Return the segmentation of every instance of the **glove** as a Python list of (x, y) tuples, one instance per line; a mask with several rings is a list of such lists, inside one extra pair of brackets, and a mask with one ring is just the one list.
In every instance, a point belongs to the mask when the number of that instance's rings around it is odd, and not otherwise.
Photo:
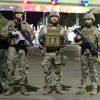
[(17, 35), (18, 34), (14, 31), (12, 31), (12, 36), (16, 37)]

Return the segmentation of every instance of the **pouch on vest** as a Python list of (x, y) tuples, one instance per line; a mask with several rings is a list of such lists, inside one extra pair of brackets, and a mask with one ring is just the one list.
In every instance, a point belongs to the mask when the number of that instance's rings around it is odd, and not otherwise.
[(22, 31), (27, 31), (27, 27), (26, 22), (21, 22), (21, 27)]
[(55, 47), (53, 48), (60, 47), (61, 43), (60, 34), (60, 28), (59, 30), (55, 29), (55, 30), (48, 29), (48, 31), (46, 35), (46, 39), (45, 37), (46, 41), (45, 40), (46, 44), (46, 47), (53, 47), (51, 48)]

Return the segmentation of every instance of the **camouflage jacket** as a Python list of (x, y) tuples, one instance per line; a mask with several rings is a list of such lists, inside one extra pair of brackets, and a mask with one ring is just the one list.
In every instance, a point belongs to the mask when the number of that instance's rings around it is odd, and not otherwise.
[[(99, 50), (100, 46), (100, 32), (96, 27), (92, 25), (90, 28), (84, 27), (82, 28), (81, 32), (88, 38), (89, 38), (90, 41), (94, 44), (95, 44), (95, 47), (96, 45)], [(85, 44), (84, 46), (84, 42), (82, 40), (78, 40), (76, 39), (78, 38), (74, 38), (77, 40), (74, 41), (76, 41), (80, 44), (82, 52), (84, 53), (84, 49), (85, 50), (87, 45)], [(75, 36), (77, 37), (77, 35)]]
[[(1, 37), (9, 38), (9, 34), (13, 32), (11, 31), (13, 31), (15, 30), (11, 27), (9, 26), (11, 25), (15, 27), (17, 23), (17, 20), (16, 19), (14, 20), (9, 21), (7, 25), (3, 28), (0, 34)], [(33, 32), (29, 25), (26, 21), (20, 21), (20, 28), (22, 29), (17, 29), (18, 31), (23, 30), (21, 31), (26, 32), (30, 35), (34, 33)], [(10, 38), (11, 45), (15, 44), (14, 43), (14, 42), (15, 41), (11, 42), (12, 40)]]
[(83, 34), (84, 33), (90, 40), (90, 41), (94, 43), (95, 44), (97, 40), (96, 40), (99, 36), (100, 38), (100, 33), (98, 29), (96, 27), (92, 26), (89, 28), (85, 27), (81, 30)]

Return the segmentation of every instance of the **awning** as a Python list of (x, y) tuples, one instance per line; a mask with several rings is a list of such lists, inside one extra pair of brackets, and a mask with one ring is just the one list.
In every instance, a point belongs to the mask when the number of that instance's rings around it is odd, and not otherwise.
[[(88, 7), (80, 6), (76, 6), (62, 5), (52, 5), (38, 4), (25, 4), (21, 5), (21, 3), (20, 6), (22, 6), (26, 12), (27, 11), (40, 12), (51, 12), (53, 10), (63, 13), (85, 13), (91, 10), (91, 12), (96, 13), (100, 13), (100, 8), (99, 7), (95, 7), (91, 6), (93, 7), (89, 6)], [(9, 10), (13, 11), (17, 5), (18, 5), (20, 4), (0, 4), (0, 10)]]

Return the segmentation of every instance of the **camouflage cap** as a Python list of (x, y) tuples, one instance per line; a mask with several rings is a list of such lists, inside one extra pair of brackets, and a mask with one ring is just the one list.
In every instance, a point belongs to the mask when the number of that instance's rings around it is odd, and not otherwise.
[(85, 20), (86, 19), (93, 19), (94, 22), (95, 20), (95, 18), (93, 14), (91, 13), (87, 13), (85, 14), (83, 19)]
[(18, 6), (14, 9), (14, 13), (24, 13), (24, 9), (20, 6)]
[(51, 13), (50, 11), (49, 18), (53, 16), (58, 16), (56, 17), (60, 18), (60, 16), (58, 12), (54, 11), (52, 11)]

